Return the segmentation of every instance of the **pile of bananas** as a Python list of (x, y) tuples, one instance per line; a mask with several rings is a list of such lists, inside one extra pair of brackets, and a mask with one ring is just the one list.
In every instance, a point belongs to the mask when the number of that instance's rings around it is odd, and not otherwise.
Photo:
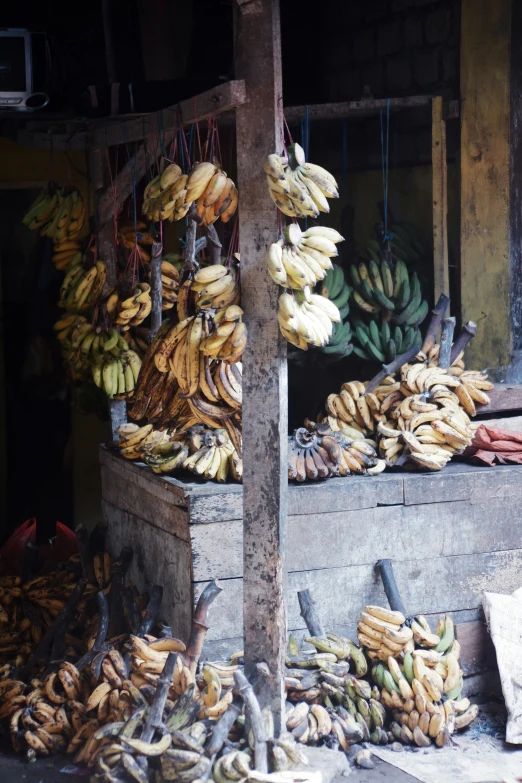
[(317, 218), (320, 212), (329, 213), (328, 198), (338, 198), (338, 186), (333, 176), (325, 169), (317, 165), (306, 162), (304, 151), (300, 145), (296, 143), (288, 146), (288, 158), (274, 154), (268, 155), (264, 163), (264, 170), (266, 175), (270, 196), (280, 211), (290, 217), (304, 218), (309, 217)]
[[(161, 265), (162, 297), (162, 311), (172, 309), (178, 298), (177, 294), (179, 287), (180, 278), (178, 268), (166, 260), (162, 260)], [(151, 281), (151, 270), (149, 269), (148, 276)]]
[(343, 237), (333, 229), (321, 226), (314, 226), (302, 232), (297, 223), (292, 223), (283, 230), (284, 238), (269, 246), (266, 256), (267, 267), (274, 282), (284, 287), (302, 290), (308, 287), (313, 287), (320, 281), (324, 279), (328, 271), (332, 269), (332, 263), (330, 259), (338, 255), (336, 244), (343, 241)]
[(98, 388), (103, 388), (110, 398), (127, 399), (131, 396), (141, 368), (141, 360), (137, 353), (130, 348), (126, 340), (113, 328), (107, 330), (95, 327), (83, 316), (72, 314), (65, 316), (55, 323), (54, 328), (61, 346), (62, 354), (74, 380), (80, 380), (91, 374)]
[[(428, 303), (423, 298), (419, 279), (415, 271), (410, 273), (404, 261), (398, 260), (393, 272), (386, 258), (379, 262), (372, 258), (369, 263), (362, 262), (350, 265), (350, 274), (353, 286), (352, 299), (361, 312), (368, 316), (370, 324), (367, 328), (359, 324), (354, 331), (358, 342), (357, 353), (362, 358), (380, 362), (391, 361), (407, 349), (403, 345), (410, 346), (420, 341), (419, 325), (423, 322), (428, 313)], [(398, 331), (392, 330), (389, 324), (400, 327)], [(379, 317), (380, 325), (376, 324)]]
[(150, 314), (152, 307), (152, 302), (150, 294), (151, 286), (147, 283), (141, 282), (136, 284), (130, 296), (123, 297), (118, 290), (113, 290), (108, 296), (106, 300), (106, 306), (107, 312), (112, 321), (124, 331), (128, 330), (132, 327), (139, 326)]
[(86, 209), (81, 195), (78, 191), (74, 190), (66, 194), (58, 189), (43, 190), (29, 208), (22, 220), (23, 224), (32, 230), (40, 229), (40, 236), (51, 238), (56, 245), (77, 238), (83, 227), (86, 215)]
[(76, 255), (75, 260), (71, 260), (61, 286), (58, 306), (70, 312), (83, 312), (92, 308), (101, 296), (107, 277), (107, 269), (105, 264), (102, 260), (98, 260), (87, 268), (83, 264), (81, 256)]
[(311, 294), (308, 290), (298, 291), (291, 294), (286, 292), (279, 297), (278, 308), (278, 319), (280, 330), (285, 339), (300, 350), (308, 350), (309, 345), (320, 347), (327, 346), (333, 334), (334, 324), (342, 322), (339, 311), (335, 305), (327, 298), (318, 294)]
[(375, 441), (366, 440), (360, 435), (354, 439), (339, 432), (332, 432), (327, 424), (310, 425), (308, 427), (298, 428), (288, 440), (288, 478), (299, 482), (322, 479), (337, 475), (346, 476), (353, 474), (364, 475), (376, 475), (385, 469), (385, 461), (378, 458)]
[(220, 218), (225, 223), (229, 221), (236, 211), (238, 202), (238, 193), (234, 183), (219, 166), (209, 162), (201, 162), (194, 165), (189, 175), (184, 175), (178, 165), (174, 163), (167, 166), (162, 173), (156, 177), (146, 186), (144, 194), (143, 213), (152, 221), (164, 220), (177, 221), (185, 217), (193, 203), (196, 203), (198, 221), (203, 225), (210, 225)]
[(54, 244), (52, 260), (55, 266), (58, 271), (64, 271), (71, 265), (80, 265), (82, 258), (82, 251), (80, 243), (75, 240), (68, 240)]
[(363, 436), (370, 436), (375, 433), (377, 424), (387, 419), (381, 409), (383, 403), (398, 386), (389, 375), (372, 393), (366, 393), (367, 382), (353, 381), (343, 383), (339, 394), (330, 394), (325, 402), (326, 416), (321, 417), (330, 427), (335, 432), (340, 432), (352, 438), (354, 431)]

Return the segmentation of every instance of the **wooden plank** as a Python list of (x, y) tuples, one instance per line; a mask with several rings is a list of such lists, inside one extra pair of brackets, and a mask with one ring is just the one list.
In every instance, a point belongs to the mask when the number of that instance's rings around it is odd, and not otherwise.
[[(386, 110), (388, 105), (388, 99), (375, 99), (371, 98), (357, 101), (341, 102), (322, 104), (313, 104), (306, 106), (297, 106), (285, 107), (285, 116), (288, 122), (295, 123), (299, 122), (307, 117), (307, 110), (309, 120), (324, 120), (371, 117), (379, 114), (380, 110)], [(432, 99), (432, 95), (423, 95), (389, 99), (390, 112), (412, 108), (430, 106)]]
[(162, 279), (161, 275), (162, 257), (163, 249), (162, 242), (158, 241), (153, 243), (151, 251), (151, 275), (150, 284), (151, 288), (150, 292), (152, 304), (151, 315), (151, 325), (147, 336), (150, 342), (155, 337), (162, 323)]
[(519, 494), (522, 475), (522, 466), (495, 466), (495, 468), (471, 466), (459, 463), (451, 463), (442, 471), (436, 473), (410, 474), (404, 480), (404, 501), (406, 505), (415, 505), (427, 503), (433, 504), (466, 500), (477, 503), (493, 501), (499, 498), (515, 497)]
[(510, 268), (511, 276), (510, 317), (514, 348), (520, 348), (522, 333), (522, 212), (519, 207), (522, 202), (522, 101), (520, 100), (522, 92), (522, 48), (520, 44), (520, 30), (522, 30), (522, 4), (513, 0), (511, 4), (510, 91), (510, 182), (510, 217), (509, 221), (510, 239)]
[[(468, 554), (476, 554), (515, 549), (520, 545), (520, 529), (517, 521), (521, 499), (520, 478), (518, 491), (508, 498), (496, 497), (494, 505), (484, 496), (481, 503), (467, 501), (394, 507), (392, 511), (385, 507), (362, 510), (356, 513), (324, 511), (314, 515), (289, 516), (288, 520), (286, 560), (288, 572), (315, 570), (365, 564), (371, 565), (381, 558), (392, 558), (395, 563), (410, 560), (411, 552), (409, 546), (397, 546), (401, 542), (422, 540), (424, 556), (417, 552), (417, 559)], [(243, 568), (242, 555), (243, 541), (241, 520), (190, 526), (193, 556), (194, 581), (207, 581), (216, 576), (226, 579), (242, 576)], [(487, 516), (488, 526), (482, 523)]]
[(279, 0), (261, 0), (247, 10), (235, 7), (235, 73), (245, 79), (248, 102), (237, 108), (236, 115), (238, 187), (241, 194), (241, 208), (239, 212), (239, 232), (241, 239), (241, 277), (242, 303), (249, 332), (248, 348), (243, 358), (243, 413), (244, 579), (245, 583), (244, 604), (245, 670), (249, 677), (258, 662), (266, 662), (271, 675), (262, 681), (258, 695), (261, 705), (271, 707), (275, 718), (276, 734), (284, 728), (284, 666), (286, 647), (286, 626), (284, 578), (284, 558), (287, 505), (287, 399), (288, 391), (285, 341), (279, 331), (276, 313), (279, 290), (266, 273), (265, 253), (268, 247), (277, 237), (277, 213), (261, 173), (263, 159), (280, 148), (282, 135), (282, 80)]
[[(519, 587), (522, 564), (522, 549), (514, 551), (432, 558), (426, 552), (426, 559), (417, 559), (419, 551), (424, 555), (423, 544), (420, 539), (410, 560), (396, 563), (394, 570), (398, 586), (408, 610), (413, 614), (433, 614), (479, 608), (484, 590), (510, 593)], [(289, 573), (287, 599), (288, 629), (303, 628), (297, 596), (297, 590), (309, 588), (316, 602), (320, 606), (323, 623), (329, 627), (342, 626), (356, 622), (362, 607), (367, 603), (387, 605), (381, 582), (373, 564)], [(241, 612), (243, 596), (243, 579), (224, 580), (224, 592), (220, 598), (219, 613), (209, 632), (209, 641), (242, 636), (243, 623)], [(194, 586), (197, 597), (208, 582), (197, 582)], [(413, 546), (409, 540), (407, 546)]]
[[(327, 507), (330, 512), (371, 508), (381, 505), (394, 505), (403, 503), (403, 476), (398, 474), (384, 474), (374, 480), (367, 476), (330, 479), (326, 482), (320, 482), (298, 485), (293, 484), (288, 486), (288, 514), (293, 515), (308, 515), (317, 514)], [(217, 499), (213, 485), (206, 484), (209, 489), (206, 495), (204, 491), (191, 493), (190, 502), (190, 524), (202, 524), (242, 518), (243, 506), (241, 490), (224, 498)]]
[(447, 223), (447, 159), (446, 136), (446, 123), (443, 117), (443, 98), (439, 96), (432, 99), (432, 175), (433, 221), (434, 275), (434, 302), (437, 302), (441, 294), (450, 295)]
[(522, 384), (495, 384), (495, 388), (487, 392), (490, 399), (490, 403), (486, 405), (476, 405), (477, 414), (488, 414), (507, 411), (517, 411), (522, 410)]
[(107, 502), (102, 502), (103, 517), (108, 526), (108, 547), (115, 556), (125, 544), (133, 548), (133, 558), (127, 577), (137, 586), (140, 591), (149, 590), (153, 584), (163, 584), (164, 590), (161, 613), (162, 618), (170, 624), (174, 635), (186, 641), (190, 632), (193, 603), (190, 548), (188, 544), (172, 536), (165, 535), (161, 529), (152, 526), (135, 514), (122, 510)]
[(462, 623), (457, 625), (455, 629), (455, 635), (461, 646), (461, 651), (460, 662), (465, 675), (475, 674), (481, 671), (487, 671), (495, 668), (496, 664), (496, 655), (494, 646), (484, 621), (474, 621), (476, 622)]
[(160, 502), (172, 503), (187, 508), (187, 501), (186, 492), (181, 482), (171, 477), (162, 478), (152, 473), (146, 464), (129, 461), (111, 451), (106, 446), (101, 446), (99, 454), (102, 476), (104, 472), (112, 472), (127, 482), (133, 483), (154, 494)]
[(461, 35), (460, 78), (462, 100), (461, 123), (461, 274), (462, 324), (471, 319), (479, 323), (478, 334), (467, 349), (465, 362), (473, 367), (507, 365), (513, 344), (510, 317), (510, 203), (509, 176), (510, 154), (510, 72), (511, 0), (461, 0)]

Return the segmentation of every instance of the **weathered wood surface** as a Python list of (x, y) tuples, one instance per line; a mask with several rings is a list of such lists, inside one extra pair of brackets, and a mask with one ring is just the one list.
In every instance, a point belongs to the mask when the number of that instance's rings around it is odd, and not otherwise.
[(510, 318), (510, 193), (509, 182), (510, 160), (510, 51), (511, 21), (512, 0), (463, 0), (461, 7), (461, 38), (460, 79), (462, 100), (461, 121), (461, 274), (462, 323), (471, 319), (481, 324), (477, 336), (468, 348), (466, 361), (471, 366), (481, 367), (507, 365), (513, 345)]
[(520, 31), (522, 27), (522, 3), (512, 0), (511, 6), (510, 89), (510, 183), (510, 213), (509, 218), (510, 246), (511, 295), (509, 300), (511, 325), (514, 347), (519, 348), (522, 334), (522, 213), (520, 207), (522, 200), (522, 103), (521, 99), (522, 87), (522, 48), (520, 44)]
[(435, 97), (432, 101), (432, 183), (433, 205), (434, 301), (436, 302), (442, 293), (450, 297), (449, 278), (448, 241), (447, 212), (447, 159), (446, 136), (446, 123), (443, 117), (443, 97)]
[(150, 284), (151, 288), (150, 292), (152, 305), (151, 314), (151, 325), (147, 336), (150, 341), (155, 337), (162, 323), (162, 279), (161, 275), (162, 257), (163, 249), (162, 242), (157, 241), (152, 244), (150, 265), (151, 269), (151, 275)]
[[(493, 504), (483, 496), (481, 502), (460, 501), (411, 506), (381, 507), (353, 512), (329, 512), (327, 508), (321, 514), (288, 516), (286, 563), (289, 572), (340, 568), (353, 565), (366, 564), (370, 565), (383, 558), (392, 558), (394, 563), (409, 560), (412, 552), (406, 542), (422, 541), (422, 548), (427, 557), (451, 557), (458, 555), (500, 551), (519, 548), (520, 544), (520, 529), (517, 523), (521, 499), (520, 484), (518, 493), (507, 498), (497, 497)], [(243, 569), (242, 555), (243, 541), (241, 520), (207, 524), (203, 526), (190, 526), (194, 564), (194, 579), (204, 581), (218, 573), (221, 579), (241, 577)], [(488, 525), (482, 524), (487, 517)]]
[(490, 403), (486, 405), (476, 405), (477, 414), (481, 415), (507, 411), (517, 411), (522, 410), (522, 384), (495, 384), (495, 388), (487, 392), (490, 399)]
[(473, 674), (483, 671), (488, 671), (494, 669), (496, 664), (496, 659), (495, 648), (484, 621), (474, 621), (476, 622), (462, 623), (456, 626), (455, 631), (455, 635), (461, 646), (461, 654), (460, 661), (465, 675)]
[[(434, 504), (466, 500), (472, 503), (484, 504), (501, 498), (520, 497), (522, 472), (520, 466), (508, 466), (482, 467), (459, 463), (453, 463), (438, 473), (412, 473), (404, 480), (404, 505), (416, 505), (426, 503)], [(438, 509), (432, 513), (438, 514)]]
[(20, 130), (17, 135), (17, 139), (21, 144), (42, 149), (66, 150), (68, 151), (100, 146), (110, 146), (138, 141), (177, 129), (179, 122), (185, 125), (203, 121), (211, 116), (216, 116), (232, 110), (246, 101), (245, 85), (242, 80), (227, 82), (198, 95), (158, 112), (142, 115), (123, 116), (103, 120), (93, 121), (88, 130), (85, 130), (85, 122), (77, 123), (68, 121), (66, 132), (50, 134), (42, 122), (44, 130)]
[(286, 644), (285, 590), (284, 581), (285, 532), (287, 509), (287, 470), (288, 394), (286, 344), (275, 318), (279, 291), (266, 272), (265, 252), (277, 235), (277, 211), (270, 197), (261, 166), (266, 155), (280, 150), (283, 130), (282, 105), (282, 77), (279, 0), (258, 0), (254, 8), (234, 8), (235, 64), (236, 74), (245, 80), (247, 101), (236, 109), (236, 132), (238, 187), (241, 194), (239, 229), (241, 248), (241, 295), (249, 335), (248, 348), (243, 358), (243, 439), (244, 604), (245, 670), (248, 677), (254, 673), (257, 662), (266, 662), (271, 675), (262, 681), (258, 695), (262, 706), (270, 706), (275, 716), (276, 734), (284, 727), (284, 686), (283, 675)]
[[(484, 590), (510, 593), (519, 586), (522, 566), (522, 550), (432, 558), (420, 538), (410, 559), (394, 563), (394, 570), (400, 592), (410, 613), (438, 614), (479, 607)], [(287, 595), (288, 630), (304, 628), (297, 598), (297, 591), (308, 587), (322, 610), (325, 626), (336, 627), (355, 621), (364, 605), (368, 603), (386, 605), (385, 594), (373, 564), (288, 573)], [(243, 595), (243, 579), (235, 578), (224, 581), (224, 591), (219, 613), (209, 632), (209, 640), (240, 637), (242, 632), (241, 608)], [(397, 548), (412, 547), (412, 541), (397, 541)], [(194, 584), (197, 596), (208, 582)]]
[(191, 555), (189, 543), (171, 535), (167, 535), (158, 527), (154, 527), (150, 521), (122, 509), (104, 500), (102, 504), (103, 517), (109, 526), (108, 545), (112, 552), (119, 552), (124, 545), (131, 546), (134, 555), (128, 573), (128, 577), (141, 591), (150, 590), (151, 585), (160, 584), (164, 586), (161, 615), (172, 627), (173, 633), (186, 641), (190, 632), (193, 607), (193, 594), (191, 578)]
[[(322, 104), (313, 104), (306, 106), (297, 106), (285, 107), (285, 114), (287, 121), (292, 123), (299, 122), (307, 117), (311, 120), (326, 120), (350, 118), (363, 118), (378, 115), (381, 110), (386, 110), (388, 103), (388, 99), (378, 99), (370, 98), (357, 101), (342, 102)], [(429, 106), (432, 100), (432, 95), (423, 95), (419, 96), (411, 96), (389, 99), (391, 112), (420, 107)], [(459, 101), (450, 101), (445, 115), (445, 119), (452, 119), (459, 116)]]

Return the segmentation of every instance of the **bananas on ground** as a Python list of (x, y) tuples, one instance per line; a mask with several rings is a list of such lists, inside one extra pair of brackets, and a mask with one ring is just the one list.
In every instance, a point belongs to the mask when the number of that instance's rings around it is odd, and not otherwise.
[(58, 306), (69, 312), (83, 312), (92, 308), (98, 301), (103, 291), (107, 276), (107, 269), (104, 261), (98, 260), (87, 269), (79, 259), (78, 263), (71, 262), (61, 286)]
[[(333, 229), (321, 226), (314, 226), (302, 232), (297, 223), (292, 223), (283, 230), (284, 238), (273, 244), (269, 247), (266, 256), (267, 267), (274, 282), (284, 287), (302, 290), (308, 287), (313, 287), (320, 281), (325, 279), (327, 272), (333, 268), (331, 258), (338, 255), (336, 244), (343, 241), (343, 237)], [(343, 301), (341, 306), (347, 303)]]
[[(179, 282), (180, 281), (178, 268), (168, 261), (162, 259), (161, 268), (162, 294), (162, 311), (172, 309), (178, 298)], [(148, 271), (149, 283), (151, 279), (151, 271)]]
[[(350, 265), (350, 275), (353, 286), (352, 299), (361, 315), (365, 315), (370, 324), (375, 323), (371, 333), (365, 328), (354, 329), (358, 343), (357, 354), (363, 358), (384, 362), (407, 350), (403, 345), (411, 347), (419, 336), (418, 328), (428, 314), (428, 302), (423, 299), (419, 278), (415, 272), (410, 273), (405, 263), (398, 260), (393, 271), (385, 258), (379, 262), (372, 258), (369, 263), (362, 262)], [(398, 332), (394, 331), (396, 326), (400, 327)]]
[(152, 302), (150, 294), (150, 284), (139, 282), (134, 288), (130, 296), (124, 296), (120, 294), (118, 290), (113, 290), (108, 296), (106, 300), (106, 305), (107, 313), (117, 326), (121, 327), (123, 331), (127, 331), (132, 327), (139, 326), (150, 314), (152, 307)]
[(333, 324), (342, 322), (338, 308), (326, 297), (316, 294), (310, 294), (309, 289), (304, 291), (296, 291), (291, 294), (286, 292), (280, 296), (278, 307), (278, 318), (280, 330), (288, 342), (303, 350), (308, 350), (309, 344), (319, 347), (328, 345), (333, 333)]
[(23, 224), (32, 230), (39, 229), (42, 236), (52, 239), (55, 244), (63, 243), (77, 238), (83, 227), (86, 215), (86, 209), (81, 195), (78, 191), (74, 190), (66, 194), (57, 190), (43, 190), (31, 206), (22, 220)]
[(317, 218), (320, 212), (329, 213), (328, 198), (338, 198), (338, 186), (333, 176), (325, 169), (317, 165), (306, 162), (304, 151), (300, 145), (296, 143), (288, 146), (288, 157), (271, 154), (265, 159), (264, 168), (271, 198), (282, 213), (290, 217), (304, 218), (309, 217)]
[(202, 162), (194, 165), (189, 175), (184, 175), (178, 165), (174, 163), (167, 166), (162, 173), (152, 180), (147, 186), (144, 193), (143, 211), (151, 221), (155, 221), (167, 219), (171, 222), (183, 219), (193, 203), (197, 203), (197, 215), (202, 225), (210, 225), (220, 218), (224, 222), (228, 222), (236, 211), (238, 202), (238, 193), (234, 183), (219, 166), (209, 162)]

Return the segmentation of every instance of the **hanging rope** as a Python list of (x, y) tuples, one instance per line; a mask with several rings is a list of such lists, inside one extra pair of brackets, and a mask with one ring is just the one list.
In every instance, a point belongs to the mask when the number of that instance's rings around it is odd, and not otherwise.
[(390, 116), (390, 99), (387, 99), (386, 112), (386, 128), (384, 128), (383, 115), (383, 111), (381, 108), (380, 115), (381, 147), (382, 168), (383, 190), (384, 212), (384, 230), (383, 243), (393, 238), (393, 234), (388, 234), (388, 196), (389, 174), (389, 138)]

